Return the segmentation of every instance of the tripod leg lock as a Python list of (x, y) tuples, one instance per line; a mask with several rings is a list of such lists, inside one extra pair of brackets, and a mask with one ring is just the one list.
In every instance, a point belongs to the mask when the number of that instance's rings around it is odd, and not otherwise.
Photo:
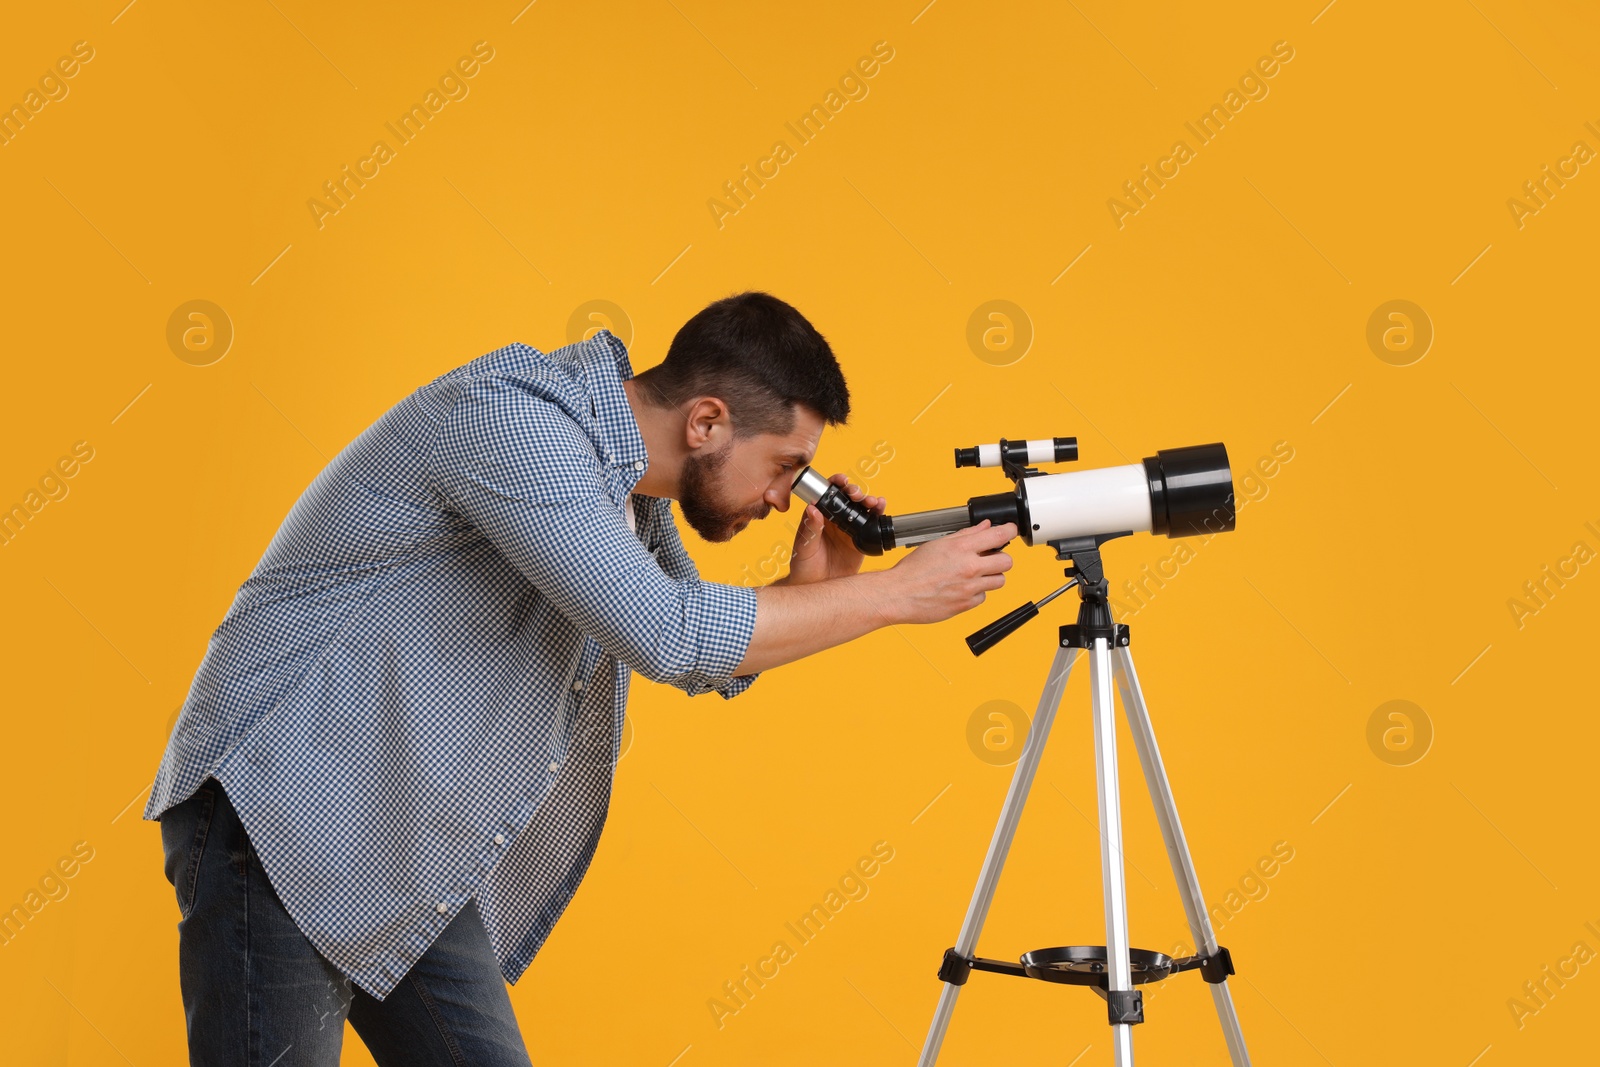
[(1219, 984), (1225, 982), (1228, 975), (1236, 974), (1229, 950), (1225, 947), (1219, 946), (1215, 954), (1203, 958), (1200, 968), (1203, 979), (1209, 984)]
[(1236, 973), (1230, 952), (1225, 946), (1218, 946), (1217, 951), (1209, 955), (1199, 954), (1184, 957), (1171, 961), (1170, 972), (1175, 973), (1191, 970), (1199, 970), (1205, 982), (1212, 984), (1223, 984), (1229, 975)]
[(950, 947), (944, 954), (938, 973), (938, 978), (943, 982), (958, 986), (964, 985), (967, 981), (973, 966), (971, 961), (957, 952), (956, 948)]
[(1107, 1001), (1108, 1011), (1108, 1020), (1111, 1025), (1144, 1023), (1142, 1000), (1142, 991), (1136, 990), (1105, 991), (1104, 995)]

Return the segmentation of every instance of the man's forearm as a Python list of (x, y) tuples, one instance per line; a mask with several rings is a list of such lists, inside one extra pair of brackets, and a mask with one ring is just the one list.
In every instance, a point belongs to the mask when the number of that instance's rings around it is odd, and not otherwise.
[(769, 585), (757, 589), (757, 614), (754, 632), (743, 660), (734, 670), (734, 676), (750, 674), (809, 656), (824, 649), (856, 639), (880, 627), (900, 621), (890, 589), (893, 582), (888, 571), (877, 571), (797, 585)]

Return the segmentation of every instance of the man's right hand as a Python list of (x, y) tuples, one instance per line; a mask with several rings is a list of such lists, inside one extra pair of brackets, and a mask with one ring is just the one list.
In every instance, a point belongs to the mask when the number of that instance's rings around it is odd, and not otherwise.
[(911, 624), (939, 622), (983, 604), (988, 591), (1001, 588), (1014, 560), (1000, 548), (1018, 535), (1016, 522), (992, 526), (988, 519), (977, 524), (914, 547), (901, 561), (885, 573), (896, 582), (889, 610)]

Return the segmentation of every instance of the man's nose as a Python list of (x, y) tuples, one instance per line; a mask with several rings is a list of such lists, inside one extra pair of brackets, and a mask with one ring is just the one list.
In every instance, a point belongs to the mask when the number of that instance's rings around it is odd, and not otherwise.
[(782, 513), (787, 511), (790, 500), (790, 491), (786, 488), (770, 488), (764, 495), (768, 503), (776, 510)]

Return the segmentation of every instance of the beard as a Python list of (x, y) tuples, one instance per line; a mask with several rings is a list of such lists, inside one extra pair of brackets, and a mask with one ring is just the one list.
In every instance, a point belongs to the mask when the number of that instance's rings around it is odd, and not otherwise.
[(722, 501), (717, 491), (719, 480), (717, 476), (726, 464), (733, 446), (731, 442), (720, 451), (703, 456), (690, 456), (685, 461), (681, 479), (679, 504), (685, 520), (703, 540), (714, 543), (725, 542), (741, 530), (748, 521), (765, 517), (770, 506), (764, 505), (757, 511), (728, 507)]

